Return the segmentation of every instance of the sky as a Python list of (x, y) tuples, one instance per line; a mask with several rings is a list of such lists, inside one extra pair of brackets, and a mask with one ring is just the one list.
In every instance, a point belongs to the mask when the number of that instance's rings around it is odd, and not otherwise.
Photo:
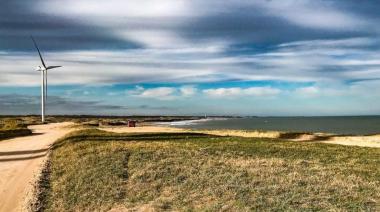
[(0, 114), (40, 114), (40, 73), (34, 70), (41, 64), (30, 37), (32, 34), (37, 41), (47, 64), (64, 66), (49, 72), (49, 84), (47, 108), (47, 114), (142, 115), (205, 115), (281, 116), (380, 115), (380, 3), (376, 0), (315, 0), (147, 0), (110, 0), (106, 1), (90, 0), (32, 0), (0, 0)]

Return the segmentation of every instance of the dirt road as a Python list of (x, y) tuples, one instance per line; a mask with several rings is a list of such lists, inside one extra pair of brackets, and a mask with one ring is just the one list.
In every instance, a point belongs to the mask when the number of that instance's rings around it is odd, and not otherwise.
[(74, 129), (67, 127), (73, 123), (53, 123), (55, 124), (41, 125), (36, 125), (29, 128), (33, 130), (34, 135), (6, 140), (0, 142), (0, 212), (25, 211), (26, 209), (28, 198), (32, 197), (33, 183), (37, 180), (43, 164), (46, 159), (48, 149), (51, 144), (58, 139)]

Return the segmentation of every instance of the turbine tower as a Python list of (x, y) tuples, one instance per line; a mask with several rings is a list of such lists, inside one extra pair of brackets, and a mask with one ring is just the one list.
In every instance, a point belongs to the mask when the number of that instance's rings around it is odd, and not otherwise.
[(41, 119), (42, 123), (45, 123), (45, 108), (46, 110), (45, 104), (47, 100), (47, 82), (48, 70), (61, 67), (63, 66), (46, 66), (40, 51), (36, 42), (32, 36), (31, 35), (32, 42), (33, 40), (34, 45), (38, 52), (42, 65), (42, 67), (40, 66), (37, 67), (36, 71), (40, 71), (41, 73)]

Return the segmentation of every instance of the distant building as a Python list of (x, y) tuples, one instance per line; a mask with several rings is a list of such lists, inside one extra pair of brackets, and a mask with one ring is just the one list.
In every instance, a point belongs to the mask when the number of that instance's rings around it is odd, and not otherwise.
[(132, 120), (128, 121), (128, 127), (136, 127), (136, 121)]

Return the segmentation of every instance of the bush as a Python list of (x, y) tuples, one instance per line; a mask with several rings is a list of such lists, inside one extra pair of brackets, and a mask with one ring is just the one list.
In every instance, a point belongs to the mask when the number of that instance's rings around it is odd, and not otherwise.
[(31, 135), (32, 133), (33, 132), (29, 129), (28, 129), (26, 124), (25, 124), (21, 121), (17, 119), (4, 119), (0, 120), (0, 140), (16, 137), (21, 136)]
[(10, 130), (0, 130), (0, 140), (22, 136), (32, 135), (32, 131), (29, 129), (12, 129)]

